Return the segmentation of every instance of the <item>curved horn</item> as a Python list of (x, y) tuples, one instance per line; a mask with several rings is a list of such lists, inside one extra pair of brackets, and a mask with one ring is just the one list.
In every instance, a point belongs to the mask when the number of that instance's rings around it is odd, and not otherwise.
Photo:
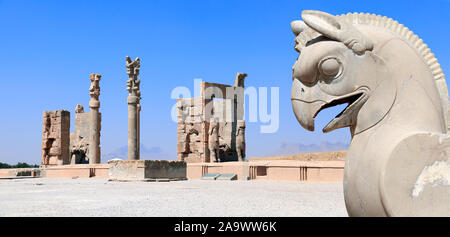
[(373, 49), (373, 44), (371, 40), (365, 36), (358, 30), (350, 24), (344, 21), (340, 21), (337, 17), (327, 13), (319, 11), (310, 10), (306, 10), (302, 12), (302, 17), (305, 23), (311, 28), (327, 37), (341, 42), (351, 49), (356, 53), (360, 55), (365, 53), (365, 51)]
[(306, 24), (313, 29), (326, 36), (332, 39), (336, 40), (340, 40), (339, 36), (341, 29), (341, 25), (338, 21), (336, 17), (327, 13), (318, 11), (310, 10), (303, 10), (302, 13), (302, 17)]

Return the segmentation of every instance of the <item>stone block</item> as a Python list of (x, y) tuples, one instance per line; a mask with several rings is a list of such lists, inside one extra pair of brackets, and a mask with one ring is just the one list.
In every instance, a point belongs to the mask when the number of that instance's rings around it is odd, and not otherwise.
[(225, 174), (221, 174), (215, 179), (218, 180), (237, 180), (237, 174), (233, 173), (223, 173)]
[(201, 178), (203, 180), (215, 180), (221, 175), (217, 173), (206, 173), (208, 174), (204, 174)]
[(147, 181), (151, 179), (158, 179), (181, 180), (186, 179), (186, 163), (182, 161), (151, 160), (114, 160), (108, 162), (109, 166), (109, 180), (114, 181)]

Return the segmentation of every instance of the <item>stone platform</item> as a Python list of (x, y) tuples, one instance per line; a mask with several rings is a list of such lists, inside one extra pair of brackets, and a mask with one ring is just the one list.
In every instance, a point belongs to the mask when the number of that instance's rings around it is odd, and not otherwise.
[(10, 169), (0, 169), (0, 178), (7, 178), (30, 177), (40, 177), (42, 172), (42, 169), (38, 168), (12, 168)]
[(211, 163), (187, 163), (176, 161), (171, 161), (139, 160), (135, 161), (121, 160), (115, 160), (105, 164), (84, 164), (57, 166), (44, 166), (40, 168), (28, 169), (0, 169), (0, 178), (31, 177), (56, 178), (104, 178), (114, 181), (153, 181), (160, 182), (189, 179), (198, 180), (202, 178), (205, 174), (236, 174), (238, 180), (259, 180), (282, 181), (323, 182), (343, 182), (344, 161), (304, 161), (286, 160), (235, 162)]
[(187, 163), (187, 179), (201, 179), (202, 176), (209, 173), (215, 173), (220, 174), (233, 173), (237, 175), (237, 179), (242, 180), (260, 180), (283, 181), (323, 182), (342, 182), (343, 180), (344, 167), (345, 161), (306, 161), (284, 160), (276, 160), (272, 161), (260, 161), (238, 162), (208, 163)]
[(108, 164), (78, 164), (76, 165), (62, 165), (48, 166), (44, 165), (39, 168), (28, 168), (6, 169), (0, 169), (0, 178), (20, 178), (25, 177), (48, 178), (94, 178), (92, 177), (101, 178), (108, 178), (108, 174), (109, 168)]
[(113, 160), (108, 162), (109, 166), (109, 180), (112, 181), (169, 181), (182, 180), (186, 179), (186, 163), (179, 161), (155, 160)]
[(54, 166), (44, 167), (43, 173), (40, 177), (51, 178), (94, 178), (92, 177), (99, 178), (108, 178), (108, 174), (109, 168), (108, 164), (79, 164), (75, 165)]

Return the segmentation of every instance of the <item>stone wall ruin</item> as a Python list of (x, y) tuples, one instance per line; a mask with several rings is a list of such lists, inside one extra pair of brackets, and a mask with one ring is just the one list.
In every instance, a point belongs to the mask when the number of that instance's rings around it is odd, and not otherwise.
[[(100, 143), (101, 115), (98, 111), (100, 104), (98, 100), (100, 93), (99, 81), (101, 76), (98, 74), (90, 74), (91, 85), (89, 89), (91, 98), (89, 104), (91, 111), (85, 113), (82, 105), (78, 104), (75, 109), (75, 132), (70, 134), (70, 112), (65, 110), (51, 111), (44, 111), (43, 116), (42, 158), (42, 166), (64, 165), (73, 164), (95, 164), (100, 163)], [(93, 154), (93, 149), (96, 154)]]
[(177, 134), (177, 160), (190, 163), (207, 162), (242, 161), (245, 157), (245, 122), (243, 119), (244, 108), (243, 104), (244, 100), (244, 80), (247, 75), (243, 73), (238, 73), (236, 77), (234, 86), (207, 82), (201, 82), (200, 87), (200, 97), (194, 98), (182, 98), (177, 100), (177, 117), (178, 121)]
[[(75, 132), (70, 134), (70, 150), (71, 164), (88, 164), (90, 156), (89, 150), (90, 140), (91, 131), (90, 112), (84, 112), (84, 108), (81, 104), (77, 104), (75, 111)], [(99, 113), (98, 127), (101, 129), (101, 113)]]
[(63, 165), (68, 164), (70, 160), (69, 155), (69, 148), (70, 140), (69, 136), (70, 130), (70, 112), (65, 110), (60, 110), (56, 111), (43, 111), (43, 124), (42, 147), (42, 165), (46, 166), (49, 165)]

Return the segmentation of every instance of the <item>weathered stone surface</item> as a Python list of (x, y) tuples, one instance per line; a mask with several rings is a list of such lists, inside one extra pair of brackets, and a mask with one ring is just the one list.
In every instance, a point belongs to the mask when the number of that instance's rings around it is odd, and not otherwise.
[(154, 160), (139, 160), (135, 161), (125, 160), (113, 160), (108, 162), (109, 166), (109, 179), (115, 181), (141, 180), (144, 181), (148, 179), (166, 179), (179, 180), (186, 179), (186, 163), (178, 161)]
[(204, 174), (201, 178), (203, 180), (216, 180), (218, 176), (219, 178), (220, 174), (216, 173), (206, 173), (208, 174)]
[(237, 180), (237, 174), (233, 173), (223, 173), (225, 174), (221, 174), (215, 179), (218, 180)]
[(127, 89), (129, 93), (127, 98), (128, 108), (128, 160), (140, 160), (139, 152), (140, 132), (140, 112), (141, 108), (140, 103), (141, 96), (140, 87), (140, 80), (138, 77), (140, 70), (140, 59), (136, 58), (133, 62), (130, 57), (126, 56), (126, 61), (127, 73), (129, 77), (127, 81)]
[(42, 148), (42, 165), (61, 165), (68, 164), (70, 161), (69, 155), (70, 137), (70, 112), (63, 110), (56, 111), (43, 111), (43, 125)]
[(236, 149), (238, 157), (238, 161), (243, 161), (243, 159), (245, 156), (245, 121), (238, 121), (237, 125), (236, 140)]
[(0, 169), (0, 178), (12, 179), (19, 178), (31, 177), (35, 178), (39, 177), (43, 177), (44, 173), (45, 173), (43, 168), (15, 168), (11, 169)]
[[(177, 100), (177, 117), (178, 121), (177, 134), (178, 141), (177, 144), (178, 160), (189, 162), (212, 162), (242, 160), (245, 158), (245, 125), (239, 129), (237, 124), (243, 124), (243, 112), (244, 80), (247, 75), (243, 73), (237, 73), (234, 86), (207, 82), (202, 82), (200, 86), (200, 97), (196, 98), (182, 98)], [(238, 136), (240, 136), (239, 144), (237, 144)]]
[(208, 145), (210, 157), (210, 162), (215, 162), (219, 161), (217, 159), (219, 151), (219, 132), (218, 134), (219, 125), (217, 121), (213, 119), (210, 123), (209, 125), (208, 140)]
[(450, 178), (448, 174), (450, 167), (450, 137), (447, 132), (447, 122), (449, 103), (448, 92), (443, 73), (437, 60), (421, 39), (407, 28), (392, 19), (371, 14), (350, 14), (335, 16), (320, 11), (302, 11), (303, 22), (297, 20), (290, 25), (296, 37), (296, 51), (302, 51), (293, 68), (293, 80), (291, 100), (295, 115), (301, 126), (310, 131), (314, 131), (314, 118), (322, 109), (348, 102), (347, 107), (322, 130), (327, 132), (344, 127), (350, 127), (352, 139), (347, 155), (344, 176), (344, 193), (347, 210), (350, 216), (450, 216)]
[[(75, 114), (75, 132), (71, 134), (70, 139), (71, 164), (84, 164), (89, 163), (90, 156), (89, 151), (89, 146), (90, 142), (89, 140), (91, 132), (91, 117), (90, 112), (79, 112)], [(101, 129), (101, 113), (99, 113), (98, 124), (99, 133)]]
[(100, 92), (100, 88), (99, 83), (101, 78), (101, 74), (91, 74), (90, 77), (91, 85), (89, 90), (91, 98), (89, 102), (90, 111), (90, 115), (89, 119), (90, 123), (89, 146), (89, 164), (96, 164), (101, 163), (100, 158), (101, 154), (100, 145), (100, 115), (99, 111), (100, 103), (99, 98)]
[(71, 164), (97, 164), (101, 163), (100, 156), (101, 156), (100, 143), (101, 119), (101, 114), (99, 111), (100, 103), (99, 99), (100, 93), (100, 88), (99, 83), (101, 78), (101, 74), (91, 74), (90, 77), (91, 84), (89, 90), (91, 98), (89, 102), (90, 112), (84, 112), (84, 108), (81, 104), (77, 104), (75, 111), (75, 132), (70, 135), (70, 152)]

